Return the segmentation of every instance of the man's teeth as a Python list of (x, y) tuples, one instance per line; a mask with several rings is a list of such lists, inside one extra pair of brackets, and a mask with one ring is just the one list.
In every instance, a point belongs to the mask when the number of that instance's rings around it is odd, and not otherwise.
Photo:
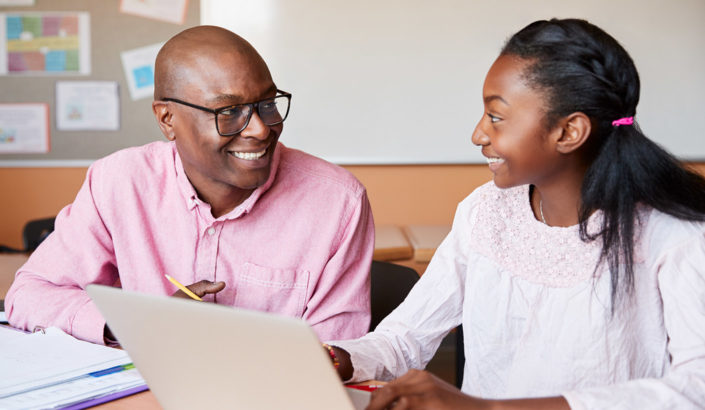
[(494, 157), (492, 158), (487, 158), (487, 160), (488, 164), (497, 163), (505, 162), (504, 161), (504, 160), (500, 158)]
[(259, 152), (231, 152), (233, 153), (231, 154), (240, 159), (249, 160), (254, 160), (258, 159), (263, 156), (266, 152), (266, 149), (263, 150)]

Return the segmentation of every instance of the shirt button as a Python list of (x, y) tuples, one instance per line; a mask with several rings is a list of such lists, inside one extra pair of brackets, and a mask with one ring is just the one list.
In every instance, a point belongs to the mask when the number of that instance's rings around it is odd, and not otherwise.
[(215, 228), (211, 227), (207, 230), (207, 232), (209, 235), (213, 235), (215, 232)]

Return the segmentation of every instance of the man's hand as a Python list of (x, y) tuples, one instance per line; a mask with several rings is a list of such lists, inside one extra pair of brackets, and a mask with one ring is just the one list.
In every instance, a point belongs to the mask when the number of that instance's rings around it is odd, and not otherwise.
[(107, 322), (104, 326), (104, 344), (108, 346), (119, 346), (119, 343), (108, 326)]
[[(201, 280), (201, 281), (191, 284), (186, 287), (199, 297), (203, 297), (207, 294), (214, 294), (219, 292), (225, 288), (225, 282), (221, 281), (213, 282), (205, 280)], [(174, 297), (178, 297), (182, 298), (191, 299), (187, 294), (180, 290), (178, 290), (171, 295)]]
[(405, 375), (374, 391), (367, 410), (379, 410), (391, 408), (395, 410), (420, 409), (484, 409), (489, 408), (491, 403), (464, 394), (454, 386), (447, 383), (428, 372), (419, 370), (410, 370)]

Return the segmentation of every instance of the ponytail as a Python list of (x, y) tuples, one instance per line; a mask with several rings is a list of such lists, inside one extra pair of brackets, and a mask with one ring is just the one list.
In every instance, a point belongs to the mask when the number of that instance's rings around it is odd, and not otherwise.
[[(501, 53), (507, 55), (514, 55), (528, 61), (525, 77), (528, 84), (543, 92), (547, 103), (547, 122), (551, 125), (558, 119), (575, 112), (581, 112), (590, 117), (594, 127), (587, 143), (594, 158), (584, 177), (581, 189), (581, 203), (579, 212), (580, 236), (583, 241), (601, 240), (601, 255), (597, 267), (606, 261), (611, 275), (613, 309), (618, 295), (632, 292), (634, 285), (634, 240), (639, 220), (639, 208), (644, 205), (683, 220), (705, 221), (705, 179), (696, 173), (687, 169), (674, 157), (644, 135), (636, 123), (621, 122), (613, 125), (613, 121), (634, 116), (639, 99), (640, 87), (639, 77), (631, 57), (617, 41), (601, 29), (583, 20), (571, 19), (533, 22), (510, 38)], [(588, 219), (597, 209), (602, 212), (601, 227), (595, 232), (588, 232)]]
[[(634, 125), (614, 127), (604, 139), (593, 162), (585, 174), (581, 191), (581, 205), (579, 213), (581, 240), (590, 241), (600, 238), (602, 242), (601, 263), (607, 262), (611, 273), (612, 297), (613, 303), (617, 295), (617, 291), (621, 286), (627, 294), (633, 289), (634, 277), (633, 264), (635, 225), (639, 219), (638, 206), (645, 205), (681, 219), (700, 221), (705, 221), (705, 180), (699, 175), (684, 168), (674, 157), (644, 135), (635, 123)], [(587, 220), (594, 210), (602, 210), (602, 227), (597, 233), (587, 231)]]

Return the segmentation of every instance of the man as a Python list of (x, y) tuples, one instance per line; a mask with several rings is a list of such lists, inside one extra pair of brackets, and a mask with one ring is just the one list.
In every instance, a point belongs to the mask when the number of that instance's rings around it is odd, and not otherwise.
[(322, 339), (354, 338), (366, 333), (369, 322), (369, 269), (374, 243), (374, 227), (364, 187), (345, 170), (278, 143), (292, 95), (277, 89), (265, 62), (248, 42), (223, 28), (204, 26), (184, 30), (166, 43), (156, 57), (153, 111), (159, 126), (169, 142), (157, 142), (120, 151), (93, 163), (74, 202), (58, 213), (55, 230), (20, 269), (6, 299), (6, 308), (11, 325), (30, 330), (38, 327), (57, 326), (76, 337), (101, 344), (112, 339), (106, 323), (84, 290), (87, 284), (98, 283), (146, 293), (185, 296), (164, 277), (170, 275), (209, 302), (279, 313), (306, 319)]

